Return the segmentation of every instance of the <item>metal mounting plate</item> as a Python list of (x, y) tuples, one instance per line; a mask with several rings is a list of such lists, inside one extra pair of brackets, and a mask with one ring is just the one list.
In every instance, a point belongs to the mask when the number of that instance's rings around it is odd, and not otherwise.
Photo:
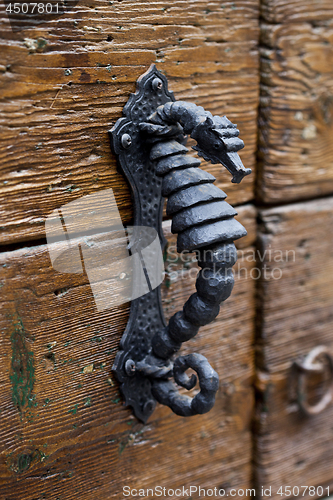
[[(134, 214), (134, 226), (148, 226), (157, 230), (163, 250), (166, 242), (162, 232), (162, 216), (164, 200), (161, 194), (161, 179), (156, 176), (153, 165), (149, 158), (149, 152), (150, 146), (143, 141), (138, 124), (146, 121), (155, 110), (159, 106), (175, 99), (172, 92), (168, 91), (167, 79), (152, 65), (147, 72), (138, 79), (136, 93), (131, 95), (123, 110), (124, 117), (119, 119), (115, 125), (109, 132), (112, 150), (118, 159), (118, 166), (130, 185), (132, 197)], [(161, 304), (160, 286), (139, 298), (132, 300), (130, 308), (130, 317), (120, 343), (120, 350), (117, 354), (113, 368), (120, 383), (120, 388), (125, 400), (125, 404), (132, 406), (135, 415), (145, 423), (156, 407), (156, 402), (151, 392), (151, 383), (149, 379), (136, 371), (133, 376), (128, 376), (125, 371), (125, 362), (131, 358), (134, 362), (142, 360), (149, 352), (153, 335), (166, 325)]]

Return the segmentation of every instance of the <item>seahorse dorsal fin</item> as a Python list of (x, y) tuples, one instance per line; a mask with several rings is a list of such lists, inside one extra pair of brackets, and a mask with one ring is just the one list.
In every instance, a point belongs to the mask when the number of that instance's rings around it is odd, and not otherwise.
[(211, 128), (214, 128), (215, 126), (214, 122), (212, 118), (208, 116), (205, 121), (204, 123), (206, 123), (204, 124)]

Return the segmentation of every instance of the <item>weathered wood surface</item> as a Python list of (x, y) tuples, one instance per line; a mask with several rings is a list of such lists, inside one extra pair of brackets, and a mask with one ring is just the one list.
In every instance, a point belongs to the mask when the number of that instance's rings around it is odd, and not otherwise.
[[(205, 355), (220, 375), (221, 385), (214, 409), (206, 415), (189, 418), (176, 417), (168, 408), (159, 406), (147, 425), (140, 424), (132, 415), (131, 410), (123, 406), (111, 368), (128, 315), (128, 304), (97, 313), (86, 275), (63, 274), (52, 269), (47, 247), (43, 245), (0, 253), (0, 280), (2, 303), (0, 318), (0, 405), (1, 415), (0, 438), (1, 455), (0, 470), (0, 498), (8, 500), (34, 500), (38, 498), (69, 500), (84, 498), (88, 500), (121, 499), (123, 486), (154, 488), (158, 484), (171, 488), (193, 485), (205, 487), (220, 486), (227, 488), (251, 487), (251, 424), (254, 401), (252, 387), (254, 373), (253, 340), (255, 305), (254, 281), (247, 275), (254, 264), (251, 258), (255, 236), (255, 210), (250, 206), (240, 208), (239, 220), (249, 228), (247, 247), (242, 249), (241, 272), (237, 278), (233, 293), (215, 322), (202, 329), (197, 338), (184, 348), (184, 352), (199, 352)], [(167, 317), (180, 307), (193, 291), (195, 278), (190, 264), (178, 263), (177, 278), (170, 281), (166, 278), (163, 288), (164, 305)], [(174, 237), (167, 233), (169, 244), (174, 243)], [(172, 254), (167, 252), (167, 267)]]
[[(291, 369), (292, 363), (300, 357), (305, 356), (316, 346), (325, 345), (333, 352), (333, 288), (332, 284), (333, 268), (333, 197), (321, 200), (306, 202), (262, 211), (260, 217), (262, 222), (259, 231), (261, 243), (259, 249), (266, 275), (259, 283), (259, 307), (257, 348), (257, 404), (255, 434), (255, 463), (257, 484), (273, 488), (273, 499), (282, 498), (275, 493), (281, 485), (299, 486), (303, 485), (322, 486), (332, 481), (333, 448), (331, 443), (332, 429), (333, 405), (314, 418), (301, 417), (295, 398), (295, 387)], [(277, 279), (281, 273), (274, 268), (281, 269), (282, 277)]]
[[(107, 187), (113, 187), (124, 221), (131, 217), (129, 192), (121, 175), (117, 174), (115, 158), (111, 154), (107, 132), (119, 117), (130, 93), (135, 91), (135, 80), (154, 62), (166, 75), (177, 99), (192, 101), (217, 114), (227, 114), (239, 127), (246, 146), (241, 156), (247, 167), (254, 168), (257, 131), (256, 121), (259, 92), (258, 24), (259, 0), (216, 1), (178, 0), (167, 5), (157, 2), (95, 2), (92, 7), (86, 0), (81, 0), (70, 13), (41, 25), (13, 33), (1, 3), (1, 32), (0, 50), (2, 55), (0, 79), (1, 93), (1, 159), (0, 187), (1, 244), (44, 238), (44, 218), (53, 210), (79, 197)], [(217, 176), (219, 186), (226, 187), (231, 203), (242, 203), (252, 199), (254, 175), (245, 178), (241, 188), (230, 184), (230, 174), (218, 166), (208, 166), (208, 170)]]
[(261, 25), (261, 91), (259, 119), (259, 155), (257, 195), (260, 200), (267, 203), (276, 203), (317, 197), (333, 192), (333, 7), (331, 0), (292, 0), (264, 0), (262, 4), (261, 11), (264, 19)]
[(280, 23), (297, 22), (295, 23), (307, 22), (314, 23), (320, 21), (328, 22), (329, 23), (332, 17), (332, 4), (330, 0), (262, 0), (260, 6), (262, 18), (272, 23)]

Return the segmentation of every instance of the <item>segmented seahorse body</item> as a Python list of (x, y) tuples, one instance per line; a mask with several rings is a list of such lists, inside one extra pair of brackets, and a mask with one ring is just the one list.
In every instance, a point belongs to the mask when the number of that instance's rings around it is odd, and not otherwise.
[(188, 103), (181, 101), (169, 102), (162, 106), (159, 106), (154, 114), (150, 118), (150, 123), (156, 124), (155, 134), (159, 128), (172, 123), (179, 123), (183, 128), (185, 133), (188, 134), (198, 142), (194, 148), (204, 159), (213, 163), (220, 163), (228, 169), (233, 176), (232, 181), (238, 183), (247, 175), (251, 174), (251, 169), (245, 169), (237, 152), (244, 147), (244, 143), (239, 137), (239, 131), (236, 125), (231, 122), (226, 116), (214, 116), (203, 108), (192, 103)]
[[(172, 232), (177, 234), (177, 251), (196, 251), (200, 269), (196, 283), (197, 292), (192, 295), (185, 304), (182, 310), (173, 315), (165, 329), (155, 334), (152, 341), (153, 354), (157, 357), (166, 360), (180, 349), (182, 343), (195, 336), (200, 326), (210, 323), (219, 313), (220, 303), (227, 299), (231, 293), (234, 282), (232, 267), (237, 259), (237, 253), (233, 241), (246, 235), (246, 229), (233, 217), (238, 214), (225, 200), (226, 194), (214, 184), (215, 177), (199, 168), (201, 161), (188, 155), (188, 149), (174, 137), (180, 131), (175, 124), (180, 124), (185, 132), (195, 138), (198, 144), (195, 148), (206, 160), (218, 161), (228, 168), (238, 180), (250, 172), (242, 166), (240, 159), (236, 163), (235, 156), (244, 143), (238, 137), (238, 129), (225, 117), (215, 117), (201, 107), (179, 101), (161, 105), (150, 118), (148, 123), (141, 124), (141, 129), (159, 140), (152, 145), (149, 158), (156, 164), (156, 174), (162, 177), (162, 195), (168, 198), (166, 212), (172, 219)], [(212, 405), (211, 372), (208, 367), (200, 382), (202, 390), (202, 400), (187, 398), (187, 404), (170, 381), (154, 379), (153, 384), (153, 395), (159, 402), (169, 405), (177, 414), (188, 415), (209, 411)], [(174, 378), (179, 384), (184, 385), (184, 378), (174, 370)], [(183, 364), (196, 368), (196, 362), (189, 357)], [(204, 390), (205, 386), (207, 395), (205, 404)]]

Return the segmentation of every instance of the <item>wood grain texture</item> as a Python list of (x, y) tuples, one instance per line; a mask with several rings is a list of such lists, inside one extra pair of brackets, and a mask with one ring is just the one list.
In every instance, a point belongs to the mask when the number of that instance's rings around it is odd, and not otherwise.
[(298, 23), (306, 22), (315, 23), (319, 21), (329, 22), (332, 16), (332, 4), (330, 0), (267, 0), (261, 0), (260, 13), (264, 20), (273, 23), (285, 23), (294, 22)]
[[(272, 486), (274, 494), (271, 498), (276, 499), (281, 498), (276, 493), (280, 485), (302, 485), (323, 486), (332, 481), (333, 450), (331, 445), (333, 405), (313, 418), (301, 417), (295, 398), (295, 381), (291, 367), (294, 361), (306, 355), (316, 346), (325, 345), (333, 352), (333, 288), (332, 284), (333, 266), (333, 198), (326, 199), (265, 210), (260, 213), (261, 223), (259, 230), (261, 245), (259, 249), (266, 275), (259, 283), (259, 300), (260, 314), (258, 319), (257, 358), (258, 373), (256, 378), (257, 394), (255, 464), (257, 485)], [(283, 275), (278, 279), (280, 273), (273, 269), (280, 269)], [(319, 397), (320, 392), (319, 386), (315, 386)]]
[(333, 192), (333, 50), (333, 5), (331, 1), (321, 0), (314, 2), (297, 0), (289, 2), (283, 0), (263, 1), (262, 12), (265, 20), (261, 25), (261, 90), (259, 118), (259, 157), (257, 187), (257, 196), (260, 201), (267, 203), (280, 203), (322, 196)]
[[(43, 245), (0, 253), (0, 281), (2, 300), (0, 319), (0, 405), (1, 415), (0, 438), (0, 498), (6, 500), (32, 500), (44, 498), (52, 500), (105, 500), (122, 498), (122, 486), (153, 488), (159, 484), (171, 488), (193, 485), (208, 487), (220, 486), (226, 488), (251, 487), (251, 424), (254, 401), (252, 387), (254, 372), (254, 363), (252, 350), (255, 307), (255, 282), (247, 274), (255, 264), (245, 256), (252, 254), (255, 235), (255, 210), (250, 206), (240, 208), (239, 220), (250, 227), (247, 247), (241, 250), (241, 272), (236, 274), (237, 279), (232, 296), (225, 304), (217, 320), (201, 330), (197, 338), (184, 347), (183, 352), (199, 352), (205, 354), (220, 375), (221, 383), (215, 408), (207, 415), (188, 418), (177, 417), (167, 407), (159, 407), (146, 426), (141, 424), (132, 416), (131, 410), (123, 406), (111, 368), (128, 315), (128, 304), (100, 312), (96, 311), (91, 290), (86, 275), (60, 273), (52, 269), (47, 247)], [(167, 318), (183, 304), (194, 288), (193, 263), (178, 263), (177, 277), (171, 282), (166, 278), (163, 288), (164, 305)], [(174, 236), (165, 231), (170, 246), (174, 241)], [(167, 252), (167, 267), (170, 262)]]
[[(116, 162), (110, 151), (107, 132), (120, 116), (130, 93), (135, 91), (135, 81), (153, 63), (168, 76), (170, 89), (174, 91), (176, 98), (196, 102), (216, 114), (227, 114), (239, 127), (246, 146), (241, 158), (246, 166), (254, 168), (257, 131), (256, 121), (259, 89), (258, 28), (258, 0), (236, 0), (232, 2), (176, 1), (169, 5), (159, 2), (109, 2), (80, 0), (70, 13), (41, 25), (13, 33), (1, 3), (2, 40), (0, 44), (2, 58), (0, 78), (1, 92), (1, 160), (0, 187), (1, 243), (25, 241), (45, 237), (43, 225), (46, 216), (55, 209), (79, 197), (107, 187), (113, 188), (124, 220), (131, 219), (131, 204), (128, 190), (121, 175), (116, 172)], [(220, 167), (208, 165), (207, 169), (216, 175), (218, 185), (227, 189), (231, 203), (243, 203), (252, 199), (254, 175), (245, 179), (241, 187), (230, 184), (230, 175)]]

